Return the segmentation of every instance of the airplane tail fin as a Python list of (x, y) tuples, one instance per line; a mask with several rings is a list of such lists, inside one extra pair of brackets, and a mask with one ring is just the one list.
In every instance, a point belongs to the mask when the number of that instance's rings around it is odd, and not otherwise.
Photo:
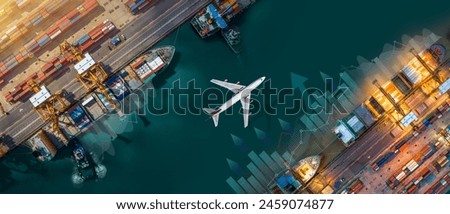
[(211, 116), (214, 122), (215, 127), (219, 126), (218, 125), (219, 119), (219, 115), (221, 114), (214, 114), (214, 113), (216, 110), (209, 108), (203, 108), (203, 109), (205, 112), (206, 113), (210, 116)]

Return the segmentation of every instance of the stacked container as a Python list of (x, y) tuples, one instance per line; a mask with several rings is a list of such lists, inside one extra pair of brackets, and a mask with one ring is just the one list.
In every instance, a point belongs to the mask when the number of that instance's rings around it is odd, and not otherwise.
[[(67, 14), (35, 38), (30, 40), (17, 52), (0, 61), (5, 66), (0, 66), (0, 85), (4, 82), (1, 78), (11, 71), (15, 66), (29, 58), (30, 53), (35, 53), (40, 50), (52, 40), (59, 36), (64, 31), (71, 27), (76, 22), (81, 18), (93, 10), (98, 6), (98, 2), (95, 0), (86, 0)], [(40, 9), (30, 15), (17, 25), (6, 30), (4, 35), (0, 37), (0, 49), (5, 49), (24, 34), (28, 32), (29, 27), (38, 25), (49, 16), (54, 13), (65, 4), (69, 1), (67, 0), (56, 0), (44, 6)], [(88, 38), (85, 42), (89, 42)]]

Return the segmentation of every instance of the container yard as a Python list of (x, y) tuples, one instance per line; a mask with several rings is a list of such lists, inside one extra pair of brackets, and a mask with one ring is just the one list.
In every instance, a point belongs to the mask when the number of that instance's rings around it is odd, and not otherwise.
[[(15, 52), (8, 53), (8, 49), (3, 49), (0, 53), (0, 57), (4, 55), (4, 58), (0, 60), (0, 102), (5, 111), (9, 111), (20, 101), (25, 101), (30, 94), (30, 91), (26, 83), (32, 80), (38, 83), (50, 83), (54, 79), (68, 71), (67, 64), (71, 56), (62, 56), (58, 46), (62, 41), (66, 40), (72, 43), (78, 43), (78, 47), (84, 52), (93, 50), (115, 33), (128, 22), (132, 21), (135, 17), (127, 12), (125, 5), (119, 2), (117, 3), (106, 0), (83, 0), (73, 1), (61, 0), (56, 4), (45, 1), (36, 9), (45, 10), (56, 15), (44, 16), (40, 13), (41, 18), (29, 18), (35, 13), (29, 13), (20, 20), (20, 23), (24, 23), (22, 28), (30, 27), (35, 32), (34, 37), (27, 39), (19, 38), (20, 42), (15, 42), (14, 45), (22, 44), (18, 47)], [(11, 27), (10, 32), (14, 32), (16, 28), (17, 23)], [(31, 24), (24, 24), (28, 20), (29, 23), (34, 19), (35, 27)], [(28, 34), (32, 33), (29, 29)]]
[[(44, 49), (50, 42), (56, 39), (61, 33), (66, 31), (73, 26), (83, 17), (87, 15), (98, 6), (97, 0), (86, 0), (81, 4), (79, 5), (49, 27), (41, 32), (34, 38), (29, 40), (21, 47), (14, 47), (13, 50), (19, 50), (3, 59), (3, 66), (0, 67), (1, 76), (4, 77), (14, 70), (19, 64), (30, 58), (39, 51)], [(12, 32), (23, 32), (22, 37), (29, 30), (23, 30), (16, 26), (13, 26), (10, 30), (6, 31), (4, 36), (5, 40), (0, 42), (2, 45), (0, 48), (2, 52), (2, 55), (8, 54), (7, 46), (11, 44), (17, 44), (17, 40), (21, 39), (18, 35), (17, 37), (7, 36)], [(46, 15), (42, 15), (43, 12), (38, 14), (36, 18), (32, 18), (30, 22), (33, 27), (38, 27), (38, 23), (39, 23), (55, 11), (56, 11), (65, 4), (69, 0), (63, 0), (58, 3), (52, 4), (45, 9), (42, 9)], [(26, 23), (18, 26), (24, 26), (24, 28), (31, 25)]]
[[(9, 92), (5, 94), (5, 100), (9, 103), (14, 103), (21, 100), (26, 99), (29, 94), (30, 90), (27, 83), (32, 80), (38, 83), (48, 83), (51, 81), (50, 77), (55, 74), (60, 73), (65, 70), (72, 57), (71, 55), (61, 55), (54, 58), (49, 62), (42, 66), (39, 73), (33, 73), (26, 79), (14, 87), (14, 90)], [(86, 52), (90, 48), (96, 45), (104, 37), (114, 30), (115, 28), (114, 24), (108, 20), (104, 21), (104, 22), (97, 26), (87, 34), (85, 34), (77, 40), (73, 45), (79, 48), (82, 52)]]

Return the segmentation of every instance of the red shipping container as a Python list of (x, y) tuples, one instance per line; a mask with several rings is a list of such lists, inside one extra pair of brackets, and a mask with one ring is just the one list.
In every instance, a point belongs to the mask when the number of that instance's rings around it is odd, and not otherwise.
[(96, 8), (98, 5), (99, 4), (95, 1), (91, 2), (93, 3), (85, 4), (83, 5), (84, 9), (84, 12), (83, 10), (82, 15), (85, 15)]
[(80, 50), (83, 52), (89, 48), (94, 44), (95, 44), (94, 40), (90, 40), (92, 39), (89, 40), (82, 45), (81, 44)]
[(13, 96), (12, 95), (8, 93), (9, 94), (5, 94), (6, 101), (8, 102), (12, 102), (13, 98)]
[(88, 8), (90, 8), (94, 6), (94, 5), (97, 6), (98, 4), (99, 3), (95, 0), (90, 0), (92, 1), (85, 1), (82, 5), (85, 10)]
[(99, 31), (95, 34), (94, 35), (90, 35), (91, 39), (95, 41), (97, 41), (101, 39), (104, 35), (102, 31), (101, 30)]
[(6, 69), (1, 73), (6, 76), (7, 75), (12, 71), (10, 70)]
[(47, 63), (42, 67), (41, 68), (42, 73), (43, 72), (47, 72), (52, 66), (53, 68), (53, 63), (49, 62)]
[(4, 78), (2, 77), (6, 76), (6, 72), (1, 72), (0, 74), (0, 78)]
[(41, 14), (43, 18), (45, 18), (49, 16), (49, 13), (45, 10), (47, 9), (43, 9), (40, 11), (40, 15)]
[(21, 91), (22, 93), (22, 88), (17, 86), (16, 86), (14, 91), (10, 92), (11, 96), (13, 96), (13, 97), (20, 93)]
[(28, 90), (25, 90), (19, 94), (15, 97), (14, 96), (14, 100), (15, 102), (19, 100), (24, 96), (30, 92), (29, 88)]
[(65, 57), (61, 57), (60, 55), (59, 59), (59, 63), (62, 63), (60, 64), (65, 65), (67, 63), (67, 59)]
[(55, 25), (59, 26), (60, 25), (65, 22), (70, 21), (65, 17), (62, 18), (55, 23)]
[(68, 13), (65, 17), (68, 19), (72, 19), (72, 18), (77, 16), (80, 15), (79, 11), (76, 9), (74, 9)]
[(23, 58), (21, 53), (20, 53), (15, 56), (15, 57), (19, 64), (20, 63), (24, 61), (24, 58)]
[(101, 27), (98, 26), (91, 30), (88, 34), (92, 39), (94, 35), (98, 34), (98, 32), (102, 32), (103, 24), (101, 24)]
[(47, 75), (50, 76), (56, 72), (57, 70), (58, 69), (54, 68), (50, 70)]
[(51, 26), (47, 29), (47, 32), (46, 30), (47, 35), (51, 35), (55, 33), (59, 30), (59, 27), (55, 24)]

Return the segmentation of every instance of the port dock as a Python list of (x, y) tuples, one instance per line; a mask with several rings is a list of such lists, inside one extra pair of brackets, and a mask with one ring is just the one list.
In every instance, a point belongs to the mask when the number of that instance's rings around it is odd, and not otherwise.
[[(198, 11), (211, 2), (209, 0), (197, 1), (165, 1), (156, 3), (145, 12), (141, 13), (137, 19), (124, 26), (121, 30), (122, 34), (128, 35), (127, 41), (122, 44), (111, 51), (104, 47), (92, 52), (92, 57), (103, 64), (108, 75), (111, 75), (119, 71), (132, 61), (134, 57), (139, 55), (163, 38), (191, 17)], [(2, 138), (0, 156), (2, 156), (29, 138), (41, 128), (47, 124), (33, 109), (30, 101), (17, 104), (13, 109), (8, 110), (9, 115), (0, 118), (0, 132), (4, 134)], [(57, 92), (64, 88), (64, 93), (72, 105), (84, 98), (89, 100), (89, 96), (80, 83), (76, 81), (76, 72), (72, 67), (62, 75), (47, 85), (48, 89), (53, 92)], [(95, 107), (89, 111), (98, 113), (92, 113), (94, 117), (102, 111)], [(148, 20), (152, 20), (149, 24)]]

